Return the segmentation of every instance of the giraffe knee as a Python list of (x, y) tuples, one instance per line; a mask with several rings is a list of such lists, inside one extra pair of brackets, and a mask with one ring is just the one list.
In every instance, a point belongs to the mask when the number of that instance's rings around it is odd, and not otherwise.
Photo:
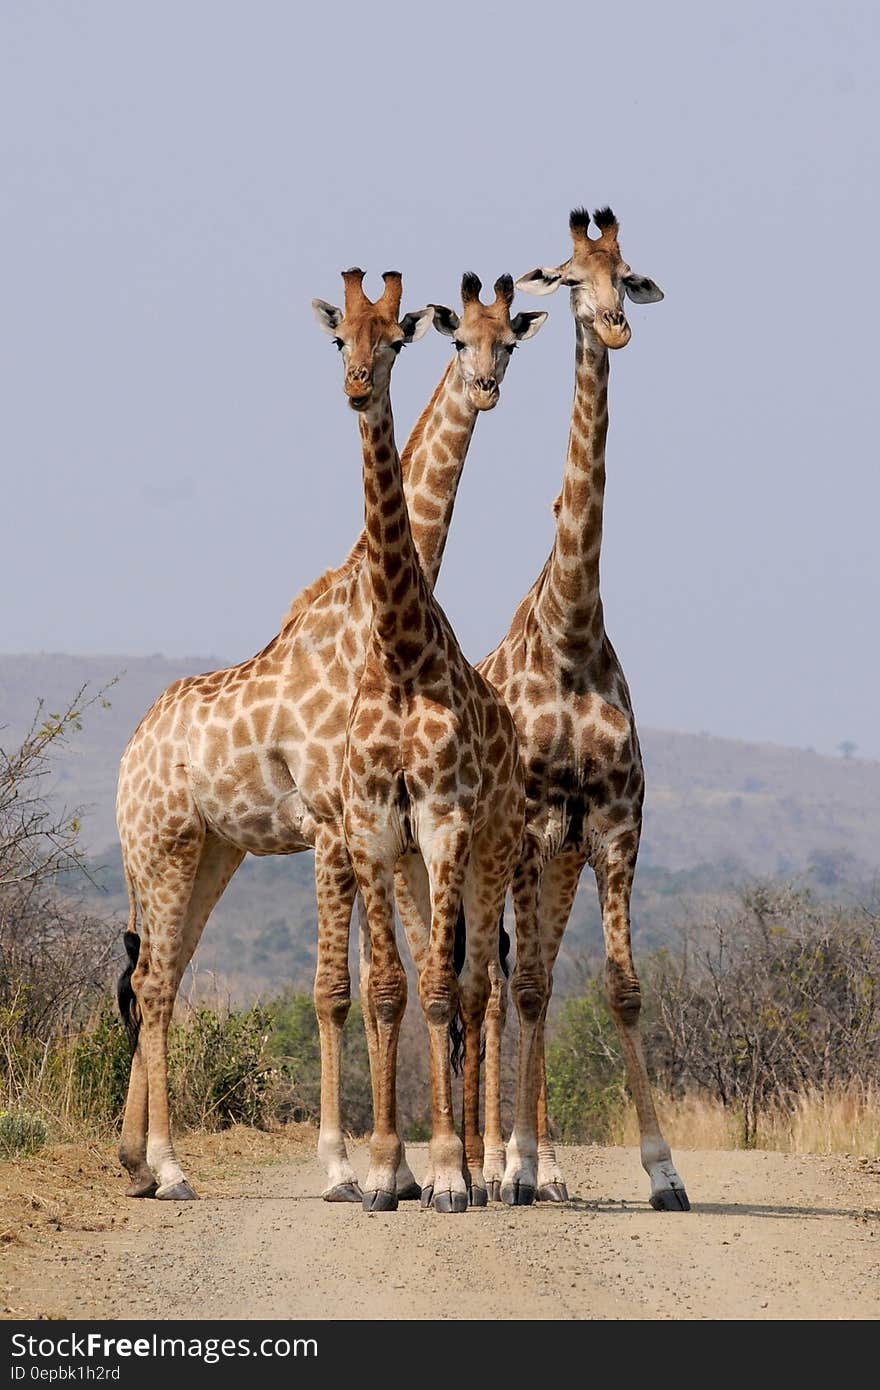
[(461, 1010), (466, 1019), (474, 1018), (481, 1020), (487, 1012), (490, 995), (488, 980), (484, 983), (473, 983), (460, 985)]
[(322, 968), (317, 972), (313, 994), (316, 1014), (320, 1020), (340, 1026), (344, 1025), (350, 1009), (351, 997), (350, 977), (347, 970), (336, 972)]
[(638, 1022), (641, 1008), (641, 994), (639, 982), (633, 973), (628, 973), (616, 962), (609, 960), (606, 964), (605, 981), (607, 1001), (612, 1012), (624, 1025), (631, 1026)]
[(370, 981), (370, 1002), (378, 1022), (392, 1026), (398, 1024), (405, 1010), (407, 993), (406, 978), (402, 968), (378, 977), (374, 968)]
[(431, 1024), (448, 1027), (457, 1013), (459, 997), (459, 988), (457, 979), (453, 974), (430, 977), (426, 969), (420, 980), (420, 997), (425, 1018)]
[(424, 1013), (428, 1023), (440, 1026), (449, 1026), (456, 1014), (455, 1005), (450, 995), (434, 995), (423, 1002)]
[(541, 1017), (547, 1003), (549, 990), (547, 981), (532, 973), (528, 975), (520, 975), (515, 971), (511, 986), (518, 1013), (523, 1020), (535, 1022)]
[(382, 995), (374, 1000), (374, 1010), (377, 1022), (391, 1026), (396, 1025), (402, 1018), (405, 1007), (405, 999)]

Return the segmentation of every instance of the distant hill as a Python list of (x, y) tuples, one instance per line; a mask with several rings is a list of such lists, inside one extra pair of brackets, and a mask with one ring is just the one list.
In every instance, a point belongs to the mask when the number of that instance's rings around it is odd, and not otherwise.
[[(708, 863), (737, 865), (750, 874), (792, 874), (807, 868), (813, 856), (847, 854), (871, 871), (880, 866), (880, 762), (826, 757), (804, 750), (643, 728), (641, 734), (648, 786), (641, 861), (677, 872)], [(109, 695), (110, 709), (94, 708), (60, 760), (56, 796), (70, 805), (85, 804), (83, 840), (91, 851), (102, 851), (117, 839), (114, 815), (115, 783), (119, 758), (128, 738), (155, 698), (175, 679), (226, 664), (213, 656), (185, 658), (107, 656), (89, 657), (41, 654), (0, 656), (0, 727), (0, 747), (14, 744), (28, 726), (39, 697), (51, 712), (64, 705), (83, 684), (96, 690), (121, 676)]]
[[(683, 912), (727, 894), (751, 877), (804, 877), (822, 891), (843, 893), (875, 879), (880, 868), (880, 762), (827, 758), (810, 751), (644, 728), (641, 733), (647, 780), (645, 827), (634, 902), (634, 937), (645, 942), (661, 939)], [(84, 684), (94, 692), (120, 676), (108, 695), (110, 709), (95, 706), (58, 760), (53, 796), (68, 807), (83, 806), (83, 843), (107, 867), (104, 877), (113, 907), (123, 904), (114, 815), (116, 773), (121, 752), (143, 714), (165, 687), (177, 678), (227, 664), (221, 659), (36, 654), (0, 656), (0, 744), (13, 747), (26, 730), (41, 697), (48, 713), (59, 711)], [(281, 975), (306, 983), (314, 968), (315, 915), (312, 854), (282, 859), (245, 861), (217, 908), (199, 958), (203, 967), (258, 985)], [(566, 945), (567, 958), (600, 939), (594, 887), (588, 874), (582, 883)]]

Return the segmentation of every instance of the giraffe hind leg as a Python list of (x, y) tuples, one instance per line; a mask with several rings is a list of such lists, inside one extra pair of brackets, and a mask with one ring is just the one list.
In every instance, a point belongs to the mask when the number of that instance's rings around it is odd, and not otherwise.
[[(151, 883), (158, 877), (164, 892), (160, 898), (147, 887), (142, 894), (146, 902), (144, 940), (139, 940), (133, 932), (125, 934), (130, 966), (120, 980), (119, 999), (132, 1026), (135, 1044), (119, 1156), (132, 1179), (126, 1195), (179, 1200), (192, 1199), (196, 1195), (178, 1167), (167, 1128), (167, 1028), (181, 979), (194, 953), (206, 921), (245, 854), (209, 831), (191, 845), (188, 853), (165, 864), (166, 873), (151, 874)], [(147, 1030), (154, 1058), (152, 1070), (160, 1091), (158, 1106), (152, 1106)], [(167, 1176), (163, 1183), (154, 1176), (156, 1163)], [(157, 1017), (153, 988), (163, 1003)], [(165, 1061), (160, 1068), (155, 1061), (156, 1051)], [(150, 1118), (158, 1112), (158, 1127)], [(194, 849), (199, 850), (193, 871)]]
[(490, 991), (485, 1020), (485, 1058), (484, 1176), (489, 1200), (501, 1201), (501, 1189), (506, 1161), (501, 1119), (501, 1046), (507, 1011), (507, 954), (509, 940), (501, 917), (498, 928), (498, 952), (491, 957), (489, 965)]
[(690, 1205), (684, 1184), (673, 1163), (670, 1148), (660, 1129), (653, 1101), (639, 1026), (641, 992), (632, 956), (630, 929), (630, 898), (638, 845), (638, 834), (630, 831), (611, 843), (596, 866), (606, 952), (606, 992), (611, 1013), (622, 1045), (629, 1084), (639, 1120), (641, 1162), (651, 1181), (650, 1206), (659, 1211), (689, 1211)]
[(148, 1094), (145, 1064), (139, 1045), (140, 1018), (135, 996), (131, 984), (131, 977), (138, 963), (141, 944), (140, 936), (132, 929), (135, 923), (133, 914), (123, 940), (129, 961), (118, 982), (117, 997), (120, 1015), (129, 1039), (132, 1058), (125, 1111), (125, 1122), (119, 1150), (119, 1160), (129, 1174), (130, 1183), (124, 1195), (135, 1198), (147, 1198), (155, 1195), (157, 1183), (146, 1162), (147, 1109)]

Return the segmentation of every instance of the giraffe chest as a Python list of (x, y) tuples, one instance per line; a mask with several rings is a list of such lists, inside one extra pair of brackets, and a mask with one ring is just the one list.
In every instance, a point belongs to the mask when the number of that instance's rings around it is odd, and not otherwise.
[(565, 690), (556, 683), (525, 682), (517, 699), (509, 701), (517, 731), (526, 789), (526, 816), (528, 833), (540, 841), (547, 858), (572, 848), (591, 858), (598, 843), (608, 836), (640, 824), (644, 784), (636, 729), (628, 701), (591, 691), (581, 694)]
[(481, 782), (478, 735), (465, 703), (448, 692), (403, 691), (364, 683), (352, 711), (344, 757), (343, 796), (347, 804), (357, 804), (383, 811), (398, 822), (403, 843), (414, 840), (420, 819), (426, 811), (443, 813), (475, 803)]

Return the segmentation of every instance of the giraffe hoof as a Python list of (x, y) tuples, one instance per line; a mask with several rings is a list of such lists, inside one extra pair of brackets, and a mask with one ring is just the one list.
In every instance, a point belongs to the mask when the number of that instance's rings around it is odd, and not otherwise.
[(488, 1204), (488, 1193), (486, 1188), (472, 1184), (468, 1189), (469, 1204), (473, 1207), (486, 1207)]
[(355, 1181), (338, 1184), (333, 1188), (323, 1194), (323, 1200), (327, 1202), (356, 1203), (362, 1202), (363, 1196), (360, 1188)]
[(519, 1181), (508, 1184), (502, 1185), (501, 1198), (504, 1203), (509, 1206), (527, 1206), (532, 1205), (535, 1199), (535, 1188), (531, 1184)]
[(422, 1190), (418, 1183), (414, 1182), (409, 1184), (397, 1193), (398, 1201), (407, 1201), (420, 1200), (422, 1194)]
[(672, 1187), (653, 1193), (650, 1198), (650, 1204), (653, 1209), (659, 1211), (689, 1211), (691, 1207), (685, 1189), (681, 1187)]
[(433, 1200), (434, 1191), (433, 1184), (430, 1184), (421, 1189), (420, 1196), (420, 1205), (422, 1209), (427, 1209), (431, 1207)]
[(187, 1201), (198, 1200), (197, 1194), (186, 1180), (181, 1181), (158, 1188), (155, 1193), (156, 1198), (160, 1200)]
[(467, 1212), (468, 1204), (468, 1197), (466, 1192), (450, 1191), (443, 1191), (435, 1194), (433, 1202), (434, 1210), (444, 1214)]
[(379, 1189), (373, 1192), (367, 1191), (363, 1195), (363, 1209), (368, 1212), (396, 1211), (398, 1204), (398, 1198), (396, 1193)]
[(536, 1200), (540, 1201), (558, 1203), (568, 1202), (569, 1198), (565, 1182), (552, 1182), (541, 1185), (536, 1193)]
[(125, 1191), (126, 1196), (132, 1198), (152, 1198), (157, 1194), (158, 1185), (154, 1179), (133, 1181)]
[(501, 1182), (497, 1179), (488, 1180), (487, 1188), (488, 1200), (498, 1203), (501, 1199)]

